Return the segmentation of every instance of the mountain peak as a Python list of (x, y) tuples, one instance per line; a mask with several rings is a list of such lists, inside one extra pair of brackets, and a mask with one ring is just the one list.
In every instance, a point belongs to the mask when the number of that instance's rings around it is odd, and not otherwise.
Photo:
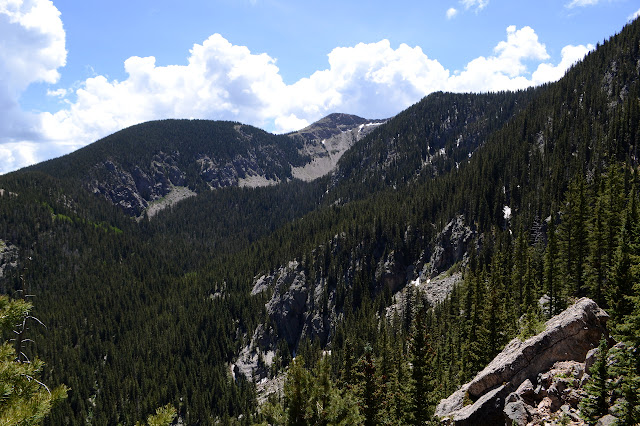
[(353, 115), (341, 113), (333, 113), (323, 118), (301, 130), (289, 134), (290, 138), (301, 138), (304, 146), (302, 152), (311, 158), (310, 162), (301, 167), (297, 167), (292, 170), (293, 176), (299, 179), (309, 181), (325, 175), (335, 168), (339, 159), (354, 144), (380, 125), (384, 124), (387, 120), (372, 120)]

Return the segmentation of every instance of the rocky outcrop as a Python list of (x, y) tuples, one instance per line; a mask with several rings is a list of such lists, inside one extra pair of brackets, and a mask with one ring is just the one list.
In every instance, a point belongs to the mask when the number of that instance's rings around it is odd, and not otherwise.
[[(292, 261), (277, 270), (256, 278), (251, 294), (255, 295), (265, 292), (273, 292), (265, 307), (269, 321), (258, 325), (248, 344), (237, 357), (234, 369), (256, 382), (266, 377), (279, 341), (283, 339), (294, 353), (300, 340), (306, 338), (319, 341), (324, 345), (328, 340), (332, 326), (337, 320), (338, 314), (335, 310), (335, 289), (328, 289), (324, 279), (320, 279), (316, 282), (309, 280), (301, 263), (297, 261)], [(264, 361), (264, 365), (259, 364)], [(260, 357), (261, 352), (264, 356)]]
[(538, 382), (540, 374), (550, 370), (557, 363), (563, 361), (584, 362), (588, 352), (597, 346), (602, 335), (607, 333), (606, 326), (608, 315), (591, 300), (583, 297), (566, 310), (548, 321), (543, 332), (523, 342), (516, 338), (510, 342), (494, 360), (471, 381), (438, 404), (435, 414), (452, 424), (459, 425), (485, 425), (512, 424), (513, 416), (520, 416), (524, 408), (517, 398), (509, 395), (521, 388), (522, 395), (529, 394), (527, 379), (532, 383)]
[(9, 244), (2, 240), (0, 240), (0, 278), (4, 277), (8, 269), (12, 269), (17, 267), (18, 255), (18, 248), (11, 244)]
[[(330, 341), (332, 331), (344, 312), (344, 306), (338, 306), (338, 283), (326, 273), (330, 256), (339, 256), (344, 244), (345, 234), (333, 236), (326, 246), (321, 246), (303, 261), (292, 261), (271, 272), (255, 278), (251, 294), (256, 295), (267, 293), (269, 298), (265, 305), (267, 321), (258, 325), (251, 336), (246, 336), (249, 342), (239, 354), (235, 364), (238, 371), (257, 382), (269, 372), (258, 365), (258, 354), (263, 353), (262, 359), (272, 359), (266, 355), (283, 348), (282, 340), (294, 355), (300, 341), (306, 338), (317, 341), (323, 346)], [(415, 298), (419, 297), (431, 307), (445, 299), (462, 277), (461, 273), (450, 270), (430, 279), (431, 265), (426, 261), (432, 251), (426, 249), (415, 259), (409, 259), (401, 251), (385, 249), (385, 244), (376, 242), (370, 245), (360, 244), (350, 250), (350, 261), (341, 274), (342, 284), (347, 288), (353, 284), (354, 278), (363, 266), (364, 256), (370, 256), (370, 267), (375, 268), (374, 281), (369, 289), (375, 293), (388, 290), (394, 296), (394, 303), (386, 311), (390, 317), (396, 314), (401, 316), (415, 305)], [(442, 253), (448, 253), (444, 262), (458, 262), (464, 258), (466, 246), (473, 234), (472, 230), (464, 224), (462, 217), (458, 217), (446, 226), (437, 240), (441, 245), (454, 244), (456, 248), (442, 247)], [(419, 240), (422, 236), (412, 235), (409, 227), (404, 238), (414, 241)], [(317, 268), (310, 274), (307, 267)]]
[(429, 269), (428, 273), (429, 277), (434, 277), (447, 270), (456, 263), (462, 261), (467, 252), (470, 243), (474, 240), (476, 233), (474, 228), (465, 224), (464, 217), (460, 215), (450, 221), (436, 237), (435, 247), (429, 263)]
[(574, 425), (585, 424), (579, 415), (578, 404), (587, 395), (582, 385), (586, 377), (584, 363), (573, 361), (561, 361), (555, 363), (550, 370), (539, 374), (533, 382), (527, 379), (513, 392), (506, 397), (503, 411), (506, 424), (522, 426), (531, 425), (542, 425), (551, 423), (558, 424), (569, 422)]
[(159, 151), (153, 158), (150, 165), (136, 165), (132, 167), (127, 167), (112, 160), (107, 160), (94, 166), (90, 172), (84, 186), (94, 193), (100, 194), (131, 216), (140, 216), (151, 202), (161, 199), (171, 192), (173, 188), (185, 185), (186, 174), (178, 167), (177, 158), (180, 153), (167, 154)]
[(386, 121), (382, 120), (369, 120), (353, 115), (335, 113), (326, 117), (299, 131), (288, 134), (293, 138), (301, 138), (304, 142), (300, 153), (309, 157), (311, 161), (301, 166), (292, 168), (293, 177), (303, 180), (310, 181), (325, 175), (334, 169), (342, 155), (356, 142)]
[(462, 274), (458, 272), (452, 274), (444, 273), (434, 278), (421, 278), (425, 275), (419, 275), (416, 279), (412, 280), (400, 291), (393, 295), (393, 303), (387, 307), (386, 313), (388, 318), (392, 318), (395, 314), (399, 317), (405, 317), (408, 308), (411, 308), (414, 297), (420, 297), (427, 306), (433, 306), (445, 300), (447, 296), (451, 293), (455, 285), (462, 281)]
[(407, 281), (407, 269), (405, 261), (400, 253), (396, 253), (395, 251), (391, 251), (387, 256), (381, 259), (376, 268), (375, 275), (376, 280), (389, 289), (392, 294), (395, 293), (404, 286)]

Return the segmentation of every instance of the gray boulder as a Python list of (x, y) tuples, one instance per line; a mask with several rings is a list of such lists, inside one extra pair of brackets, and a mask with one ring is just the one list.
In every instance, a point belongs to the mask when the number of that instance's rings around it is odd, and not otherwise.
[(596, 426), (611, 426), (615, 425), (618, 421), (618, 419), (614, 416), (610, 414), (608, 414), (601, 418), (600, 418), (596, 424)]
[[(547, 372), (557, 361), (571, 361), (584, 362), (587, 353), (597, 346), (602, 334), (606, 334), (606, 322), (609, 316), (595, 302), (587, 298), (582, 298), (566, 310), (548, 321), (543, 332), (524, 341), (513, 339), (493, 361), (472, 380), (438, 404), (435, 415), (442, 418), (447, 418), (457, 425), (475, 424), (482, 425), (510, 424), (514, 419), (504, 413), (505, 399), (510, 393), (515, 391), (528, 379), (535, 381), (540, 373)], [(466, 395), (474, 404), (462, 406)], [(508, 408), (515, 413), (519, 409), (517, 405)]]

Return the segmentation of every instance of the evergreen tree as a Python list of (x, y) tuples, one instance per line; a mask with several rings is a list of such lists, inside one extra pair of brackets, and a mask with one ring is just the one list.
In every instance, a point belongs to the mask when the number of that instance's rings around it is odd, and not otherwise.
[[(146, 424), (149, 426), (167, 426), (171, 425), (175, 418), (177, 414), (176, 409), (170, 404), (166, 405), (157, 409), (155, 414), (148, 417)], [(137, 421), (136, 426), (143, 426), (143, 424)]]
[(620, 406), (620, 410), (617, 415), (622, 425), (637, 425), (640, 421), (640, 362), (636, 347), (625, 347), (621, 348), (616, 348), (614, 354), (615, 361), (611, 367), (611, 375), (617, 377), (617, 382), (614, 391), (614, 395), (617, 399), (616, 403)]
[(599, 418), (607, 414), (609, 405), (609, 394), (607, 362), (608, 352), (608, 346), (605, 338), (603, 336), (599, 346), (597, 358), (590, 370), (590, 379), (585, 385), (585, 390), (588, 396), (582, 400), (579, 405), (581, 416), (588, 424), (592, 425), (596, 423)]
[(616, 248), (619, 244), (619, 238), (622, 222), (622, 214), (624, 211), (624, 192), (622, 179), (620, 175), (619, 166), (616, 164), (611, 164), (607, 171), (604, 197), (605, 209), (606, 239), (603, 248), (606, 258), (605, 266), (608, 271), (613, 265), (616, 252)]
[(519, 317), (523, 314), (522, 309), (525, 295), (530, 292), (530, 284), (527, 279), (529, 266), (528, 257), (528, 240), (524, 231), (521, 228), (517, 236), (514, 249), (513, 258), (512, 276), (511, 280), (516, 297), (516, 316)]
[(409, 353), (412, 366), (411, 371), (411, 400), (412, 424), (419, 425), (424, 425), (430, 420), (433, 411), (432, 406), (433, 377), (431, 370), (432, 367), (431, 362), (434, 355), (429, 342), (425, 320), (426, 313), (423, 308), (416, 316), (414, 323), (409, 345)]
[(551, 316), (555, 315), (562, 310), (562, 304), (560, 301), (559, 281), (560, 282), (558, 262), (558, 247), (554, 215), (552, 214), (549, 224), (548, 233), (548, 241), (544, 258), (544, 287), (549, 299), (549, 310), (548, 315)]
[(577, 297), (584, 295), (584, 266), (587, 255), (587, 229), (586, 224), (587, 220), (587, 208), (585, 196), (584, 177), (579, 173), (576, 178), (570, 183), (566, 193), (562, 221), (558, 229), (560, 250), (559, 254), (563, 272), (562, 277), (565, 283), (564, 296)]
[(604, 249), (606, 241), (606, 227), (605, 220), (606, 216), (604, 199), (599, 194), (595, 201), (595, 207), (588, 226), (588, 254), (584, 271), (585, 275), (584, 280), (590, 294), (594, 301), (600, 306), (605, 306), (604, 287), (606, 284), (607, 271), (606, 266), (606, 257)]
[(302, 426), (307, 425), (306, 420), (309, 397), (309, 388), (310, 376), (308, 372), (304, 367), (304, 362), (301, 357), (296, 357), (290, 365), (287, 377), (284, 387), (286, 418), (286, 424), (289, 426)]
[(377, 375), (377, 367), (374, 358), (373, 349), (368, 343), (364, 350), (364, 354), (360, 359), (357, 366), (359, 381), (356, 392), (360, 400), (360, 409), (364, 419), (364, 426), (373, 426), (378, 424), (379, 420), (378, 416), (384, 400), (383, 391), (380, 381)]
[(331, 376), (330, 365), (327, 355), (318, 362), (317, 366), (312, 375), (310, 394), (310, 398), (308, 404), (306, 419), (306, 424), (327, 426), (359, 424), (362, 420), (354, 395), (348, 390), (341, 391), (337, 389)]
[(618, 243), (609, 276), (607, 289), (606, 293), (607, 303), (609, 307), (608, 311), (612, 318), (614, 324), (618, 324), (622, 322), (624, 317), (631, 313), (631, 304), (629, 298), (633, 293), (633, 278), (631, 274), (631, 248), (634, 224), (633, 215), (630, 209), (626, 209), (621, 228), (619, 229)]
[(18, 330), (15, 345), (5, 340), (0, 346), (0, 401), (0, 423), (7, 425), (19, 425), (23, 426), (40, 424), (49, 413), (54, 405), (67, 397), (67, 388), (63, 385), (51, 390), (39, 380), (44, 363), (38, 359), (26, 360), (21, 350), (16, 353), (16, 348), (21, 348), (22, 331), (29, 316), (32, 305), (22, 300), (10, 300), (6, 295), (0, 295), (0, 329), (5, 334)]

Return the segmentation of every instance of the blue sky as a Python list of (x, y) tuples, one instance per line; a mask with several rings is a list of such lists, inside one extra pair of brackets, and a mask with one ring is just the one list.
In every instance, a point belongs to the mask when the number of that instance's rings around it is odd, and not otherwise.
[(640, 11), (639, 0), (501, 0), (389, 1), (187, 0), (182, 1), (0, 0), (0, 101), (0, 174), (67, 153), (123, 128), (147, 120), (167, 118), (196, 118), (237, 120), (278, 133), (298, 129), (332, 112), (354, 113), (371, 119), (394, 115), (435, 90), (480, 92), (517, 89), (559, 79), (570, 65), (617, 32)]

